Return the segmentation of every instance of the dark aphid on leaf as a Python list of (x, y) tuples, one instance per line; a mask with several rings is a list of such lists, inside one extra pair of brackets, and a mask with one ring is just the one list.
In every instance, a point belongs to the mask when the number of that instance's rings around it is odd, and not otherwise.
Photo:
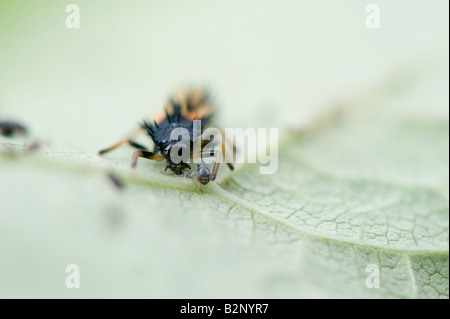
[(28, 132), (27, 131), (26, 127), (22, 124), (14, 121), (0, 121), (0, 135), (8, 137), (11, 137), (15, 135), (20, 134), (24, 135)]
[[(17, 135), (24, 135), (24, 136), (28, 135), (28, 129), (22, 124), (18, 122), (14, 121), (1, 121), (0, 119), (0, 136), (8, 137), (9, 138), (13, 137)], [(27, 147), (23, 148), (24, 152), (27, 153), (31, 153), (37, 150), (41, 147), (41, 143), (37, 141), (35, 141), (27, 145), (22, 145)]]
[(108, 173), (107, 176), (109, 180), (116, 189), (121, 190), (124, 188), (124, 184), (121, 179), (120, 179), (118, 175), (117, 175), (112, 171)]
[(190, 159), (204, 157), (214, 157), (215, 159), (213, 167), (211, 171), (203, 164), (199, 164), (195, 173), (197, 180), (204, 185), (211, 181), (215, 180), (222, 157), (222, 153), (227, 159), (227, 165), (232, 171), (234, 168), (231, 162), (227, 157), (223, 131), (222, 134), (222, 142), (220, 146), (222, 151), (214, 150), (206, 150), (205, 146), (211, 141), (202, 139), (200, 149), (194, 151), (194, 139), (198, 137), (194, 133), (194, 120), (200, 120), (201, 126), (200, 133), (209, 126), (211, 119), (213, 110), (209, 96), (203, 91), (197, 90), (185, 93), (181, 92), (175, 97), (169, 100), (163, 112), (157, 115), (152, 122), (144, 120), (140, 125), (155, 144), (152, 152), (144, 146), (132, 140), (123, 140), (107, 148), (100, 151), (99, 155), (104, 154), (122, 145), (129, 145), (137, 149), (133, 154), (132, 159), (132, 167), (136, 167), (138, 158), (141, 157), (157, 161), (166, 161), (166, 166), (165, 170), (169, 169), (177, 175), (181, 175), (184, 171), (192, 169), (189, 164), (183, 161), (173, 162), (171, 156), (172, 150), (176, 152), (181, 151), (174, 146), (179, 147), (180, 138), (176, 139), (171, 139), (171, 134), (174, 129), (181, 128), (186, 130), (189, 134), (189, 141)]

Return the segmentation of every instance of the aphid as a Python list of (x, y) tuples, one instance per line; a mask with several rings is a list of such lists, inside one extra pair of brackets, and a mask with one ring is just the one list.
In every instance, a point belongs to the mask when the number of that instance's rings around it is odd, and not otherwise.
[(114, 186), (116, 189), (121, 190), (124, 188), (124, 185), (121, 179), (113, 172), (109, 172), (107, 175), (107, 176), (110, 181)]
[(28, 132), (27, 131), (25, 126), (17, 122), (11, 121), (0, 121), (0, 135), (8, 137), (11, 137), (17, 134), (21, 134), (24, 135)]
[(215, 159), (213, 167), (211, 171), (203, 164), (199, 164), (195, 172), (197, 181), (204, 185), (215, 180), (223, 154), (227, 160), (227, 166), (232, 170), (234, 169), (233, 165), (229, 159), (225, 148), (224, 135), (222, 130), (222, 141), (220, 146), (222, 151), (210, 149), (206, 151), (205, 146), (211, 141), (207, 140), (202, 140), (200, 150), (194, 150), (194, 120), (201, 120), (201, 133), (210, 123), (213, 109), (209, 97), (205, 92), (199, 90), (180, 94), (178, 97), (170, 99), (163, 112), (155, 117), (153, 123), (145, 120), (139, 125), (148, 135), (154, 143), (154, 148), (152, 152), (144, 146), (130, 139), (124, 140), (98, 152), (100, 156), (122, 145), (129, 145), (137, 149), (133, 154), (132, 159), (132, 167), (136, 167), (138, 158), (141, 157), (157, 161), (166, 161), (166, 166), (165, 170), (169, 169), (177, 175), (181, 175), (185, 171), (191, 169), (190, 165), (182, 161), (175, 163), (171, 158), (171, 153), (172, 149), (179, 141), (170, 138), (172, 130), (179, 128), (186, 129), (189, 133), (190, 159), (202, 157), (214, 157)]
[[(17, 135), (27, 135), (28, 133), (28, 129), (22, 124), (18, 122), (14, 121), (0, 121), (0, 136), (9, 137), (7, 138), (13, 137)], [(41, 143), (37, 141), (33, 141), (33, 142), (27, 145), (22, 145), (18, 146), (21, 147), (24, 153), (31, 153), (36, 151), (41, 147)]]

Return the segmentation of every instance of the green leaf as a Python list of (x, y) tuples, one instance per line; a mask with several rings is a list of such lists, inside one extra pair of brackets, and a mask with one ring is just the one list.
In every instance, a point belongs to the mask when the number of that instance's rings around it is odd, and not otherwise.
[[(279, 228), (296, 234), (302, 246), (304, 265), (303, 282), (333, 291), (335, 296), (368, 297), (448, 297), (448, 122), (439, 120), (431, 122), (418, 119), (384, 120), (372, 114), (343, 120), (302, 139), (293, 137), (286, 143), (280, 156), (279, 171), (274, 175), (259, 175), (256, 168), (248, 168), (233, 176), (225, 189), (242, 198), (236, 201), (249, 210), (266, 218), (274, 223), (273, 232), (277, 234)], [(364, 287), (364, 279), (369, 275), (365, 271), (368, 264), (377, 264), (381, 270), (380, 288), (371, 290)]]
[[(311, 1), (280, 4), (257, 1), (179, 3), (142, 1), (131, 7), (109, 1), (78, 0), (81, 12), (81, 29), (67, 29), (65, 6), (51, 1), (1, 1), (0, 6), (0, 118), (10, 117), (29, 124), (32, 133), (28, 140), (0, 138), (0, 297), (32, 297), (263, 298), (341, 297), (370, 298), (449, 298), (449, 202), (448, 40), (448, 10), (439, 2), (415, 2), (408, 5), (394, 1), (381, 3), (381, 29), (367, 29), (365, 4), (331, 1), (327, 4)], [(216, 182), (203, 187), (191, 179), (162, 172), (165, 164), (140, 160), (137, 170), (130, 170), (131, 150), (125, 147), (100, 159), (95, 152), (122, 137), (144, 114), (159, 110), (169, 90), (180, 83), (211, 84), (220, 105), (220, 125), (228, 127), (279, 127), (281, 136), (278, 169), (275, 175), (260, 175), (256, 164), (239, 165), (233, 174), (223, 167)], [(80, 269), (80, 289), (66, 288), (66, 265), (77, 264)], [(41, 150), (28, 154), (22, 145), (38, 139), (43, 141)], [(119, 191), (107, 177), (111, 170), (126, 185)], [(369, 288), (376, 282), (374, 268), (379, 270), (379, 288)], [(360, 85), (375, 83), (368, 91)], [(385, 79), (378, 77), (392, 70)]]
[[(256, 164), (245, 164), (229, 175), (222, 169), (222, 181), (201, 187), (191, 179), (162, 173), (163, 164), (141, 161), (137, 172), (129, 169), (129, 158), (121, 160), (126, 151), (103, 158), (77, 151), (52, 151), (23, 155), (19, 146), (4, 143), (0, 161), (2, 205), (0, 236), (2, 256), (0, 262), (1, 296), (54, 297), (287, 297), (448, 298), (448, 120), (403, 117), (389, 118), (378, 112), (363, 109), (350, 111), (319, 126), (286, 135), (280, 144), (278, 171), (275, 175), (260, 175)], [(66, 264), (80, 265), (82, 289), (67, 289), (64, 284)], [(371, 274), (370, 265), (378, 267), (380, 274), (379, 288), (367, 288), (366, 281)], [(105, 176), (112, 169), (126, 184), (124, 191), (118, 191)]]

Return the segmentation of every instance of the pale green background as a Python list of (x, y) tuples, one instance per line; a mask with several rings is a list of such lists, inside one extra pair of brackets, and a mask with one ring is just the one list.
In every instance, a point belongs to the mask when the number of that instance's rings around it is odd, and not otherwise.
[[(81, 11), (81, 28), (68, 30), (65, 26), (65, 5), (71, 2), (57, 1), (14, 1), (2, 0), (1, 4), (0, 47), (0, 113), (12, 116), (18, 115), (40, 135), (90, 151), (119, 138), (144, 115), (159, 110), (166, 97), (181, 84), (209, 85), (217, 96), (224, 122), (230, 126), (266, 126), (283, 123), (298, 125), (330, 105), (355, 94), (358, 90), (374, 83), (387, 80), (391, 72), (411, 64), (420, 64), (425, 68), (447, 68), (448, 38), (448, 1), (378, 1), (381, 11), (381, 29), (369, 30), (365, 25), (367, 1), (212, 1), (131, 1), (127, 2), (95, 1), (77, 1)], [(447, 113), (447, 108), (437, 109), (447, 97), (445, 87), (449, 83), (446, 70), (441, 82), (435, 84), (432, 94), (426, 96), (427, 112)], [(419, 102), (408, 106), (412, 112)]]
[[(1, 0), (0, 5), (0, 118), (19, 119), (31, 128), (31, 137), (51, 144), (45, 151), (61, 155), (70, 150), (72, 161), (89, 161), (98, 149), (124, 137), (144, 115), (159, 111), (168, 94), (181, 85), (208, 85), (212, 90), (219, 106), (219, 124), (229, 127), (279, 127), (282, 132), (303, 127), (341, 104), (362, 101), (384, 107), (381, 112), (394, 117), (409, 116), (448, 124), (448, 1), (376, 1), (381, 10), (381, 29), (367, 30), (365, 6), (373, 1), (74, 1), (81, 9), (81, 29), (67, 29), (65, 7), (70, 1), (33, 1)], [(355, 294), (343, 284), (341, 293), (331, 279), (319, 286), (315, 280), (303, 282), (305, 274), (297, 276), (296, 266), (309, 263), (300, 257), (298, 247), (273, 246), (264, 233), (254, 241), (242, 236), (252, 227), (240, 221), (250, 216), (244, 212), (236, 218), (213, 219), (212, 212), (222, 212), (225, 204), (205, 195), (131, 185), (125, 196), (115, 192), (101, 175), (104, 170), (80, 170), (80, 174), (64, 173), (77, 170), (66, 164), (49, 164), (38, 157), (35, 162), (31, 156), (24, 163), (4, 160), (0, 178), (0, 297), (343, 297), (404, 297), (403, 292)], [(405, 182), (418, 178), (419, 183), (437, 185), (448, 192), (448, 178), (442, 176), (442, 165), (436, 165), (431, 178), (426, 171), (400, 171), (393, 179)], [(79, 291), (64, 288), (65, 266), (70, 263), (78, 263), (82, 270), (82, 287)], [(409, 88), (406, 94), (391, 99), (385, 91), (395, 86), (398, 80)], [(315, 157), (319, 166), (335, 165), (338, 172), (346, 172), (338, 158), (328, 164), (326, 152)], [(130, 150), (123, 150), (115, 159), (126, 167), (130, 159)], [(438, 164), (449, 163), (447, 147), (442, 158), (434, 157)], [(109, 217), (117, 215), (124, 225), (109, 224)], [(315, 273), (310, 278), (333, 278), (335, 274)], [(446, 291), (426, 296), (448, 296), (448, 261)], [(425, 296), (413, 289), (409, 297)], [(74, 160), (73, 152), (83, 154)]]

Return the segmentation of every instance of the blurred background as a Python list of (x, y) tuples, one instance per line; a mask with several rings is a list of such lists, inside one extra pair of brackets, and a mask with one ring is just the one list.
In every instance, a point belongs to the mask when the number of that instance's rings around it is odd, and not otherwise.
[[(217, 121), (222, 127), (277, 127), (282, 131), (300, 128), (322, 114), (329, 112), (342, 102), (359, 98), (367, 92), (399, 78), (413, 88), (396, 102), (390, 111), (434, 118), (448, 118), (448, 0), (383, 1), (289, 1), (208, 1), (204, 0), (176, 1), (113, 1), (100, 0), (52, 1), (1, 0), (0, 5), (0, 119), (16, 119), (28, 125), (32, 136), (51, 143), (53, 150), (77, 150), (92, 154), (124, 137), (145, 116), (159, 111), (170, 93), (181, 86), (205, 86), (211, 89), (219, 110)], [(4, 257), (12, 261), (1, 266), (13, 275), (3, 276), (3, 296), (72, 296), (49, 285), (50, 289), (40, 289), (58, 268), (47, 265), (38, 253), (47, 242), (51, 247), (42, 253), (60, 265), (69, 263), (60, 251), (64, 241), (57, 236), (34, 246), (19, 243), (19, 251), (10, 247), (12, 235), (26, 217), (4, 218), (0, 246)], [(167, 287), (151, 294), (142, 287), (137, 292), (127, 278), (118, 279), (117, 287), (109, 288), (100, 280), (95, 289), (76, 296), (130, 296), (177, 297), (286, 296), (286, 290), (268, 290), (268, 294), (257, 294), (249, 288), (257, 279), (239, 293), (235, 287), (217, 291), (205, 282), (180, 280), (193, 274), (187, 271), (169, 280), (172, 275), (159, 260), (151, 266), (162, 273), (152, 279), (157, 287)], [(104, 270), (100, 261), (92, 262), (94, 254), (80, 248), (91, 244), (88, 236), (68, 244), (86, 264), (93, 263), (99, 272)], [(366, 26), (366, 6), (374, 2), (380, 7), (380, 28), (371, 29)], [(66, 28), (66, 6), (71, 3), (78, 5), (80, 10), (80, 28)], [(129, 253), (129, 245), (115, 239), (126, 265), (142, 262), (139, 253)], [(52, 178), (34, 171), (36, 181), (34, 190), (54, 182)], [(59, 222), (56, 214), (46, 225), (70, 227), (80, 222), (75, 218)], [(18, 176), (3, 170), (0, 182), (15, 180), (16, 190), (27, 180), (17, 181)], [(227, 283), (234, 269), (222, 271), (220, 279), (209, 281), (219, 286)], [(30, 224), (23, 229), (23, 235), (33, 239), (43, 235)], [(32, 195), (29, 189), (25, 194), (49, 201), (60, 193)], [(152, 225), (152, 240), (158, 241), (158, 225), (165, 225), (165, 221)], [(104, 261), (109, 263), (117, 246), (108, 246)], [(192, 230), (191, 245), (204, 241)], [(9, 185), (4, 184), (0, 196), (4, 204)], [(70, 192), (84, 184), (79, 181), (65, 189)], [(144, 251), (143, 244), (134, 236), (132, 243)], [(55, 211), (72, 211), (61, 203)], [(171, 212), (171, 208), (159, 203), (157, 208)], [(24, 273), (30, 274), (17, 285), (17, 279)], [(143, 266), (133, 270), (139, 274), (148, 270)], [(105, 272), (103, 279), (122, 272)], [(190, 264), (191, 268), (202, 269), (199, 264)], [(218, 266), (221, 260), (215, 260), (210, 267)], [(101, 238), (99, 247), (109, 241)], [(230, 247), (227, 257), (235, 256)], [(124, 156), (127, 165), (131, 153)], [(173, 255), (171, 262), (176, 264), (178, 259)], [(73, 209), (85, 210), (82, 205)], [(19, 205), (15, 212), (23, 212)], [(110, 193), (98, 196), (112, 197)]]
[[(368, 1), (328, 1), (317, 3), (313, 1), (247, 1), (243, 3), (239, 1), (137, 1), (112, 3), (108, 1), (77, 1), (80, 11), (80, 29), (69, 29), (65, 26), (67, 1), (36, 1), (1, 1), (0, 50), (0, 112), (2, 116), (18, 117), (29, 125), (38, 136), (51, 137), (53, 143), (68, 143), (91, 152), (118, 139), (145, 115), (158, 111), (171, 92), (182, 85), (197, 85), (210, 87), (220, 108), (220, 123), (229, 127), (298, 126), (342, 99), (355, 97), (361, 89), (386, 81), (404, 68), (415, 66), (425, 73), (427, 69), (448, 68), (448, 18), (446, 1), (378, 1), (380, 12), (380, 29), (367, 29), (366, 24)], [(435, 90), (427, 99), (428, 112), (448, 112), (447, 108), (436, 110), (446, 98), (447, 72), (442, 71), (442, 82), (434, 84)]]

